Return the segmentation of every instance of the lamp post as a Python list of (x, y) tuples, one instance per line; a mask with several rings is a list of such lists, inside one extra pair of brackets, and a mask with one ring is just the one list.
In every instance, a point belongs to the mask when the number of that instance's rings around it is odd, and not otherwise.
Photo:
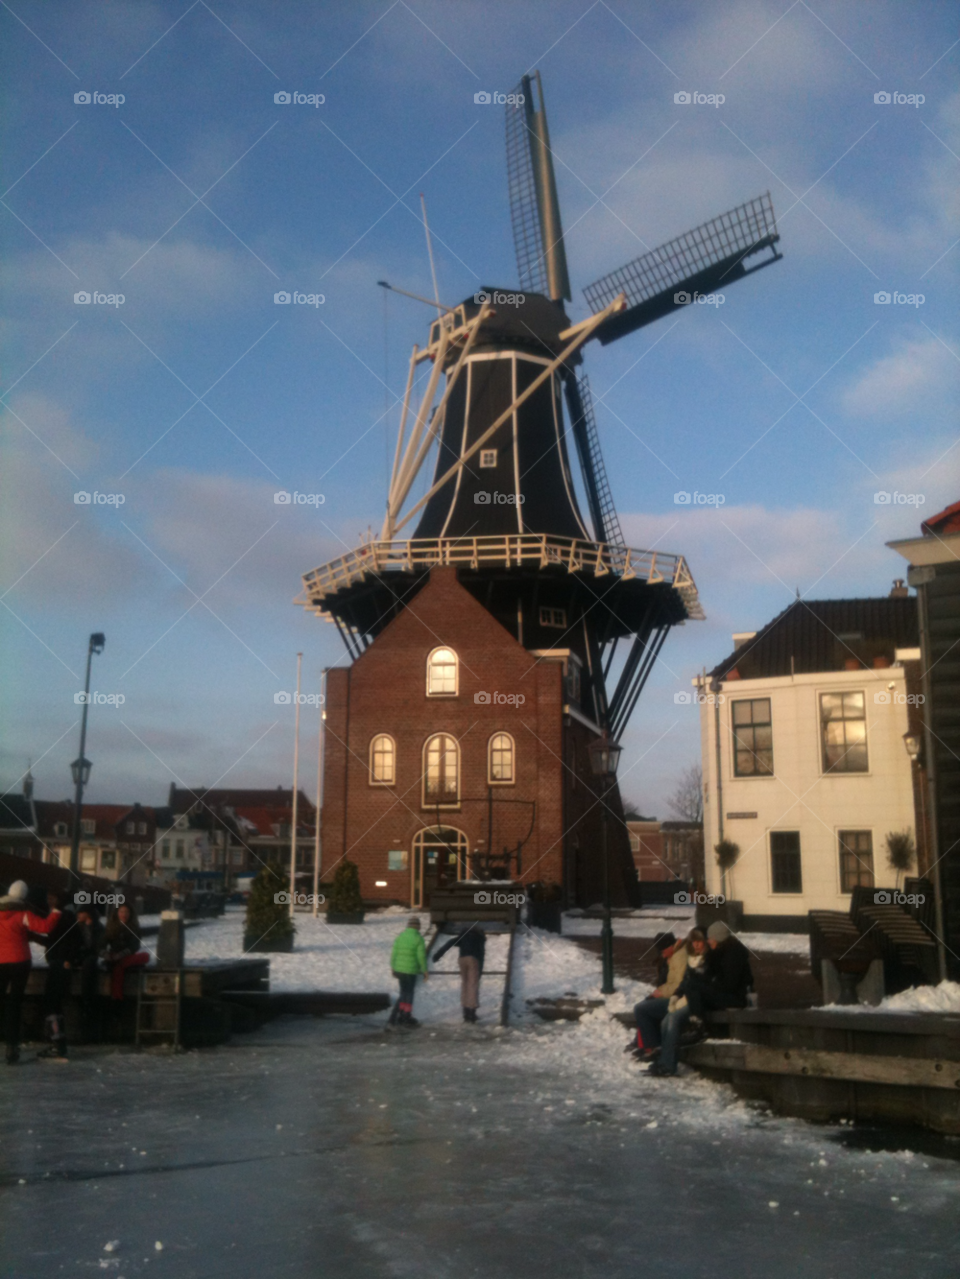
[(90, 683), (92, 655), (102, 653), (105, 643), (104, 633), (92, 633), (89, 638), (81, 725), (80, 748), (78, 758), (71, 763), (71, 772), (75, 787), (74, 815), (70, 859), (70, 871), (75, 877), (79, 870), (79, 852), (83, 790), (89, 779), (92, 764), (85, 756), (85, 747), (88, 711), (90, 696)]
[(601, 993), (610, 994), (614, 993), (613, 974), (613, 935), (611, 913), (609, 874), (607, 795), (616, 774), (622, 749), (620, 745), (611, 741), (605, 728), (602, 734), (589, 748), (592, 773), (600, 779), (601, 801), (603, 884), (603, 903), (604, 917), (601, 935), (602, 943), (602, 982)]

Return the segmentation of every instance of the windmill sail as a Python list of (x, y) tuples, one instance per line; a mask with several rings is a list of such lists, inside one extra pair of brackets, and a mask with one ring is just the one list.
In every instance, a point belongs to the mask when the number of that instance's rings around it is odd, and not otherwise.
[(618, 564), (625, 554), (626, 546), (615, 507), (601, 451), (588, 376), (585, 372), (578, 378), (572, 370), (567, 370), (564, 385), (573, 433), (579, 457), (596, 539), (609, 545)]
[[(690, 231), (627, 264), (584, 289), (584, 296), (595, 314), (621, 292), (626, 293), (628, 309), (610, 319), (596, 333), (604, 345), (669, 313), (686, 300), (677, 301), (676, 294), (712, 293), (783, 257), (773, 248), (779, 239), (772, 202), (768, 192)], [(772, 254), (747, 269), (744, 260), (768, 248)]]
[(519, 105), (506, 105), (506, 142), (509, 197), (521, 290), (543, 294), (554, 301), (571, 298), (550, 142), (539, 71), (532, 76), (524, 76), (513, 94)]

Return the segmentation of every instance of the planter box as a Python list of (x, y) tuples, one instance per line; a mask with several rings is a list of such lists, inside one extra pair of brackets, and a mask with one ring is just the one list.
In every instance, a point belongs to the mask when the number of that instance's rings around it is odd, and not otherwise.
[(262, 938), (256, 938), (249, 934), (244, 934), (244, 951), (248, 953), (291, 953), (294, 949), (294, 934), (283, 937), (272, 937), (268, 935)]
[(328, 909), (325, 916), (327, 924), (362, 924), (364, 921), (365, 911), (353, 912), (339, 912)]

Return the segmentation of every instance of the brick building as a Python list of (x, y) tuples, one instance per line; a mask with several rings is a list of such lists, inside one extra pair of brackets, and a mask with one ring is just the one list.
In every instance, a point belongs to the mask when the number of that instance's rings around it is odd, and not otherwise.
[[(328, 671), (326, 690), (324, 797), (322, 816), (323, 874), (329, 880), (342, 857), (358, 863), (364, 899), (426, 906), (433, 888), (473, 877), (482, 869), (501, 877), (561, 884), (567, 902), (593, 903), (600, 898), (600, 810), (587, 750), (601, 730), (579, 707), (578, 661), (569, 649), (527, 649), (458, 582), (456, 569), (434, 567), (426, 583), (350, 667)], [(630, 854), (616, 786), (611, 789), (609, 836), (612, 892), (622, 902), (630, 894)]]

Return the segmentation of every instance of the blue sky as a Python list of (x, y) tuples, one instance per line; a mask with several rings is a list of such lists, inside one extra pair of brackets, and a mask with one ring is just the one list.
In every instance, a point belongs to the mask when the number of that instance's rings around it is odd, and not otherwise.
[[(318, 691), (320, 668), (346, 660), (336, 630), (292, 606), (301, 573), (352, 547), (367, 526), (379, 527), (410, 346), (425, 339), (426, 309), (375, 288), (381, 277), (420, 294), (432, 292), (418, 197), (427, 196), (441, 296), (455, 302), (481, 285), (516, 281), (506, 193), (502, 108), (475, 104), (477, 90), (509, 92), (528, 68), (542, 72), (573, 288), (572, 319), (587, 315), (581, 288), (649, 248), (767, 189), (778, 213), (783, 261), (728, 290), (724, 306), (689, 308), (587, 357), (607, 465), (628, 542), (686, 554), (709, 618), (673, 632), (626, 736), (624, 792), (661, 817), (679, 771), (699, 753), (697, 709), (674, 705), (673, 694), (729, 651), (731, 631), (756, 629), (793, 599), (885, 594), (904, 562), (883, 546), (959, 496), (957, 276), (960, 114), (952, 8), (938, 3), (608, 3), (96, 4), (16, 1), (1, 8), (5, 90), (3, 235), (3, 720), (0, 785), (14, 786), (32, 757), (40, 796), (67, 795), (87, 634), (106, 632), (92, 687), (127, 699), (90, 712), (91, 801), (162, 802), (170, 784), (288, 785), (293, 717), (272, 695), (293, 685), (296, 651), (304, 651), (304, 690)], [(316, 722), (305, 716), (301, 780), (313, 788)], [(276, 507), (278, 488), (325, 495), (321, 507)], [(280, 288), (324, 294), (323, 306), (274, 306)], [(277, 90), (325, 95), (323, 106), (274, 104)], [(721, 506), (675, 505), (678, 490), (723, 495)], [(75, 505), (76, 491), (123, 495), (123, 505)], [(721, 106), (674, 103), (679, 90), (724, 96)], [(80, 290), (124, 296), (122, 305), (73, 303)], [(874, 102), (876, 92), (923, 95), (922, 104)], [(874, 304), (879, 291), (924, 297), (923, 303)], [(79, 91), (125, 97), (123, 104), (73, 102)], [(877, 505), (877, 491), (912, 499)]]

